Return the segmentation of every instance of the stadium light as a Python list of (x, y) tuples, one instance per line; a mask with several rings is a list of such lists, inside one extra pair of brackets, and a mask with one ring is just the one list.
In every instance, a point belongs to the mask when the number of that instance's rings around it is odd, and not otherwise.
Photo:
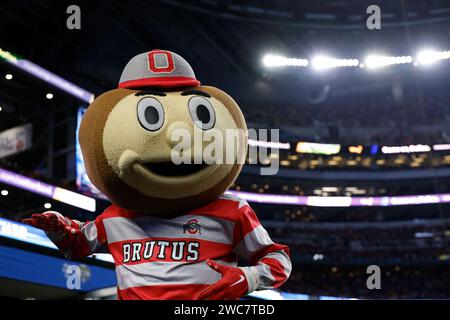
[(310, 66), (317, 71), (333, 68), (342, 67), (357, 67), (362, 68), (375, 69), (392, 65), (408, 64), (421, 65), (429, 65), (441, 60), (446, 60), (450, 59), (450, 50), (446, 51), (439, 51), (427, 49), (421, 51), (416, 55), (414, 57), (410, 55), (396, 56), (390, 56), (374, 54), (368, 56), (362, 61), (355, 58), (348, 58), (340, 59), (322, 55), (315, 56), (311, 60), (300, 58), (290, 58), (279, 55), (268, 54), (263, 57), (262, 62), (264, 66), (269, 67), (291, 66), (296, 67), (306, 67)]
[(433, 145), (433, 150), (435, 151), (439, 151), (450, 150), (450, 144), (435, 144), (437, 145)]
[(272, 55), (268, 54), (270, 55), (265, 55), (263, 59), (263, 64), (267, 67), (291, 66), (301, 67), (305, 67), (308, 66), (309, 62), (307, 59), (295, 58), (289, 58), (277, 55)]
[(1, 195), (3, 196), (7, 196), (9, 194), (8, 190), (1, 190)]
[(450, 59), (450, 51), (442, 51), (426, 50), (422, 50), (417, 56), (417, 62), (421, 65), (429, 65), (434, 63), (440, 60), (443, 60)]
[(313, 260), (315, 261), (322, 260), (324, 256), (321, 254), (317, 253), (313, 255)]
[(51, 93), (47, 93), (46, 96), (46, 98), (50, 100), (51, 99), (53, 99), (53, 94)]
[(277, 149), (282, 149), (289, 150), (291, 146), (290, 147), (290, 143), (284, 143), (272, 141), (262, 141), (258, 140), (248, 139), (248, 145), (254, 147), (270, 148)]
[(300, 196), (284, 194), (272, 194), (264, 193), (264, 194), (252, 192), (230, 190), (226, 192), (232, 194), (250, 202), (277, 204), (283, 204), (318, 207), (339, 207), (382, 206), (399, 206), (422, 205), (429, 204), (450, 203), (450, 193), (440, 194), (427, 194), (411, 195), (389, 196), (366, 197), (342, 196)]
[(8, 74), (5, 75), (5, 79), (7, 80), (11, 80), (13, 77), (13, 75), (8, 73)]
[(428, 145), (418, 144), (417, 145), (413, 145), (395, 146), (383, 146), (380, 151), (384, 154), (392, 154), (403, 153), (430, 152), (432, 148)]
[(316, 56), (312, 61), (312, 67), (317, 70), (322, 70), (339, 67), (355, 67), (359, 66), (359, 60), (357, 59), (340, 59), (323, 56)]
[(374, 69), (386, 66), (399, 64), (403, 64), (412, 63), (414, 59), (410, 56), (389, 56), (369, 55), (365, 60), (365, 67), (369, 68), (370, 69)]

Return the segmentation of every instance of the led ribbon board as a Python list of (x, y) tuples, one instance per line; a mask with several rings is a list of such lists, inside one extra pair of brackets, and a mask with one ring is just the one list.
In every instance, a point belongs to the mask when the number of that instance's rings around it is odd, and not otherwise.
[(298, 142), (296, 148), (296, 152), (301, 153), (320, 154), (327, 155), (331, 155), (336, 154), (340, 152), (341, 146), (340, 144), (328, 144), (318, 143), (302, 142)]
[(255, 291), (249, 294), (249, 296), (260, 299), (267, 300), (358, 300), (354, 298), (343, 297), (327, 296), (317, 296), (305, 294), (293, 293), (285, 292), (277, 290), (270, 289), (268, 290)]
[[(6, 219), (0, 217), (0, 237), (3, 237), (19, 241), (36, 245), (53, 249), (58, 250), (56, 246), (47, 236), (43, 230), (21, 223)], [(95, 254), (88, 257), (91, 257), (100, 260), (113, 263), (114, 262), (112, 257), (110, 254), (102, 253), (100, 254)]]
[(0, 278), (14, 279), (31, 283), (66, 289), (69, 277), (74, 273), (69, 269), (75, 266), (79, 268), (81, 277), (80, 286), (77, 290), (83, 292), (87, 292), (103, 288), (112, 287), (117, 285), (115, 273), (113, 269), (90, 264), (73, 261), (29, 251), (0, 245)]
[(412, 195), (396, 196), (374, 197), (359, 197), (337, 196), (332, 196), (326, 197), (322, 196), (304, 196), (269, 194), (264, 194), (231, 190), (227, 192), (250, 202), (273, 204), (296, 205), (319, 207), (331, 207), (376, 206), (390, 206), (413, 205), (435, 204), (444, 203), (450, 203), (450, 193), (440, 194)]
[(95, 212), (96, 208), (96, 202), (94, 198), (88, 197), (78, 193), (42, 182), (4, 169), (0, 168), (0, 182), (25, 190), (71, 205), (88, 211)]
[(57, 249), (51, 240), (49, 240), (44, 231), (24, 224), (1, 218), (0, 219), (0, 236), (24, 242), (46, 247), (48, 248)]
[(30, 61), (19, 57), (11, 53), (0, 48), (0, 58), (6, 62), (14, 66), (31, 75), (44, 81), (53, 86), (58, 88), (75, 97), (87, 103), (91, 103), (94, 99), (94, 94), (80, 87), (57, 75), (37, 65)]

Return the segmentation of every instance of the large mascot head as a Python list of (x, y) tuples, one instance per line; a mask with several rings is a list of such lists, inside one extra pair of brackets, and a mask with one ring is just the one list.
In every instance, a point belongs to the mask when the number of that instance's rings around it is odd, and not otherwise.
[(135, 56), (125, 67), (118, 88), (105, 93), (96, 98), (86, 111), (80, 126), (79, 139), (88, 175), (94, 185), (115, 204), (123, 208), (150, 214), (174, 213), (201, 206), (213, 200), (226, 191), (239, 174), (247, 148), (245, 120), (236, 102), (224, 92), (214, 87), (200, 85), (188, 63), (181, 56), (168, 51), (154, 50)]

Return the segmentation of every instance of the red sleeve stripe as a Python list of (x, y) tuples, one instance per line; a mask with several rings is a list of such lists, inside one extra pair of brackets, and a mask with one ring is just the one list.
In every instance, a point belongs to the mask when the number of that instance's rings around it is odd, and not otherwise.
[(261, 259), (262, 258), (271, 253), (274, 252), (282, 250), (283, 251), (289, 256), (290, 256), (290, 254), (289, 247), (285, 245), (275, 243), (270, 245), (263, 248), (254, 254), (249, 260), (250, 264), (256, 265)]
[(242, 223), (243, 233), (244, 237), (249, 233), (255, 229), (257, 227), (261, 225), (260, 222), (255, 213), (250, 207), (246, 207), (248, 208), (245, 212), (243, 216)]
[(98, 218), (95, 221), (95, 225), (97, 229), (97, 234), (98, 242), (103, 245), (107, 245), (107, 240), (106, 231), (104, 227), (103, 221), (100, 217), (96, 217)]
[(274, 258), (264, 258), (260, 260), (260, 263), (264, 263), (265, 265), (269, 266), (271, 274), (274, 280), (272, 284), (270, 285), (274, 288), (276, 288), (280, 286), (286, 281), (287, 277), (284, 266), (280, 261)]
[(236, 222), (234, 230), (233, 241), (235, 245), (239, 244), (248, 234), (261, 225), (254, 211), (250, 207), (246, 206), (245, 211), (242, 216), (241, 219)]
[(273, 244), (273, 242), (270, 237), (266, 230), (260, 225), (251, 232), (247, 234), (244, 238), (238, 245), (234, 247), (235, 252), (240, 256), (248, 261), (258, 252), (262, 249)]
[(55, 243), (60, 250), (68, 258), (83, 258), (93, 253), (88, 243), (82, 234), (81, 230), (77, 230), (75, 235), (67, 236), (61, 241)]

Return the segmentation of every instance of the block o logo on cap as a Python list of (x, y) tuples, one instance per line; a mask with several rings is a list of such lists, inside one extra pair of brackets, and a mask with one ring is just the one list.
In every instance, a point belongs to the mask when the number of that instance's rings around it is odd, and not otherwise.
[(147, 56), (148, 60), (148, 67), (150, 72), (157, 73), (171, 73), (175, 68), (174, 62), (172, 54), (168, 51), (158, 50), (154, 50), (149, 52)]
[(151, 88), (149, 87), (162, 88), (192, 87), (201, 85), (196, 78), (194, 73), (188, 62), (181, 56), (173, 52), (166, 50), (157, 49), (136, 55), (129, 61), (123, 70), (119, 82), (118, 88)]

